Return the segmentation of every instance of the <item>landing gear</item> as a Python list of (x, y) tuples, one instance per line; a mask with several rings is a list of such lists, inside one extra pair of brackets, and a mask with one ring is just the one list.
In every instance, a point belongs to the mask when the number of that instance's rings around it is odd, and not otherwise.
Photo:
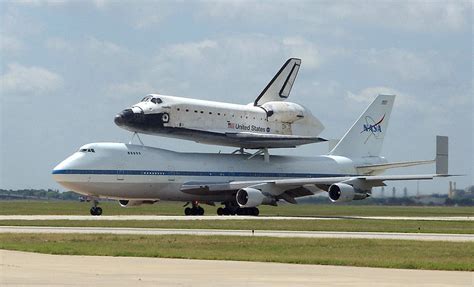
[(193, 202), (192, 205), (192, 207), (186, 207), (184, 211), (186, 216), (193, 215), (204, 215), (204, 209), (198, 205), (198, 202)]
[(91, 215), (96, 216), (100, 216), (102, 213), (102, 208), (100, 207), (91, 207), (90, 212)]
[(93, 205), (90, 210), (90, 214), (94, 216), (100, 216), (102, 213), (102, 208), (100, 207), (98, 207), (98, 201), (94, 199), (93, 201)]
[(238, 205), (226, 203), (224, 208), (220, 207), (217, 210), (217, 214), (220, 215), (243, 215), (258, 216), (259, 214), (259, 209), (255, 207), (249, 208), (240, 208)]

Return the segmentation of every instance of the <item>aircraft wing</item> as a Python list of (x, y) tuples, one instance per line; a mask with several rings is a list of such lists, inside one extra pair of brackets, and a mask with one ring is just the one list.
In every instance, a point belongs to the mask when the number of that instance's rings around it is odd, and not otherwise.
[(364, 190), (369, 190), (374, 187), (385, 186), (384, 181), (415, 180), (425, 180), (432, 179), (436, 177), (447, 177), (453, 175), (441, 174), (422, 174), (418, 175), (391, 175), (369, 176), (360, 175), (333, 177), (303, 178), (275, 179), (248, 181), (212, 182), (190, 182), (186, 183), (181, 186), (181, 191), (186, 193), (200, 195), (216, 195), (224, 193), (234, 193), (243, 188), (252, 187), (271, 194), (279, 199), (283, 199), (291, 203), (296, 203), (295, 198), (311, 195), (324, 191), (327, 191), (330, 185), (338, 183), (345, 183)]
[(290, 135), (270, 134), (264, 134), (248, 132), (241, 132), (239, 133), (226, 133), (225, 135), (230, 139), (234, 140), (239, 143), (241, 147), (254, 149), (257, 148), (283, 148), (294, 147), (305, 144), (323, 142), (328, 140), (319, 137), (303, 136)]

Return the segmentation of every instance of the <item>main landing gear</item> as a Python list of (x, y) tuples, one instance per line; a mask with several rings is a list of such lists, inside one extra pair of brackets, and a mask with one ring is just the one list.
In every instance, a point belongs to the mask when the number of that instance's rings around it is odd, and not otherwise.
[(97, 200), (93, 200), (93, 205), (90, 210), (90, 214), (94, 216), (100, 216), (102, 213), (102, 208), (100, 207), (98, 207), (98, 202)]
[(224, 215), (243, 215), (258, 216), (259, 214), (259, 209), (255, 207), (247, 208), (241, 208), (236, 204), (225, 203), (225, 207), (224, 208), (220, 207), (217, 209), (217, 213), (219, 216)]
[(203, 208), (199, 206), (198, 202), (192, 202), (192, 207), (186, 207), (184, 211), (186, 216), (193, 215), (204, 215), (204, 210)]

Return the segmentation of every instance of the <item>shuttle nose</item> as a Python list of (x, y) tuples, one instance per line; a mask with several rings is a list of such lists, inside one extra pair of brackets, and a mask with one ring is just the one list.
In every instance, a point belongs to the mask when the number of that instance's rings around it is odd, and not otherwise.
[(125, 109), (120, 113), (115, 116), (114, 121), (116, 125), (121, 126), (125, 124), (130, 121), (133, 117), (134, 115), (134, 111), (133, 113), (132, 109)]

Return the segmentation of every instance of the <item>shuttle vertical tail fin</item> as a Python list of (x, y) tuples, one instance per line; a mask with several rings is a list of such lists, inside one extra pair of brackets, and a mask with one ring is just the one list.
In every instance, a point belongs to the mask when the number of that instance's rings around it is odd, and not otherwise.
[(349, 157), (379, 156), (382, 146), (384, 137), (386, 133), (390, 116), (395, 98), (395, 95), (378, 95), (376, 98), (363, 113), (334, 148), (330, 151), (329, 155), (337, 155)]
[(297, 75), (299, 68), (301, 64), (301, 59), (293, 58), (289, 58), (285, 63), (260, 94), (256, 99), (253, 106), (260, 106), (266, 102), (273, 101), (282, 101), (286, 99), (289, 95)]

